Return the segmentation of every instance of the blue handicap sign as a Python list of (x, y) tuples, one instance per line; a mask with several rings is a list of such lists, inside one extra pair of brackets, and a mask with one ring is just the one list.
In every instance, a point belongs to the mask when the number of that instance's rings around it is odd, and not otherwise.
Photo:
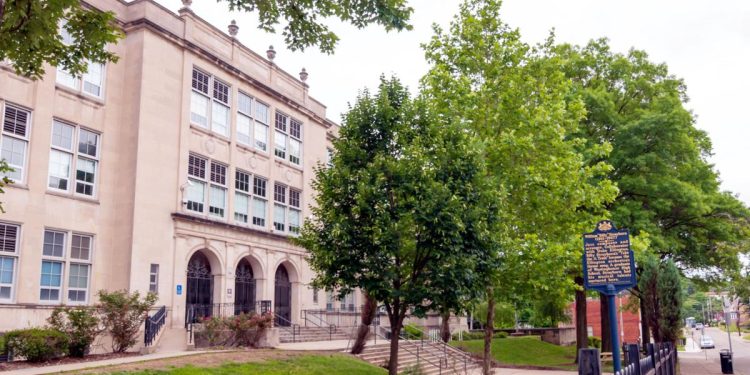
[(176, 287), (176, 291), (177, 295), (181, 295), (182, 293), (182, 285), (180, 284), (179, 283)]

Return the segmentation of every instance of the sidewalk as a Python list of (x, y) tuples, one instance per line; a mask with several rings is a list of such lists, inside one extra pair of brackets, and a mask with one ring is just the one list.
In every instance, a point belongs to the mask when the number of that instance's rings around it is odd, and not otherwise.
[(179, 357), (206, 353), (206, 351), (185, 351), (183, 352), (177, 352), (157, 353), (145, 355), (128, 357), (99, 361), (85, 362), (62, 365), (41, 367), (37, 367), (20, 370), (5, 372), (3, 374), (31, 375), (36, 374), (47, 374), (81, 370), (107, 366), (118, 365), (166, 358)]

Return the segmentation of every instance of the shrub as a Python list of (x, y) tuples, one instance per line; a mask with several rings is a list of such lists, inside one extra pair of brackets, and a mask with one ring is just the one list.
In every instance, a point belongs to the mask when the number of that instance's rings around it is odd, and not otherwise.
[(426, 372), (419, 365), (415, 364), (404, 369), (404, 371), (400, 374), (405, 375), (426, 375)]
[(272, 312), (261, 315), (252, 312), (247, 314), (243, 313), (235, 316), (225, 318), (213, 317), (208, 317), (203, 320), (200, 330), (196, 331), (196, 345), (200, 347), (204, 346), (256, 346), (262, 335), (267, 328), (272, 326), (273, 318)]
[(403, 326), (404, 337), (405, 335), (406, 339), (420, 339), (424, 338), (424, 332), (418, 327), (414, 325), (408, 324)]
[(67, 354), (69, 341), (67, 335), (55, 329), (31, 328), (26, 329), (11, 331), (5, 334), (4, 339), (6, 350), (12, 352), (14, 356), (24, 357), (31, 362), (41, 362)]
[(602, 341), (601, 343), (601, 338), (593, 336), (589, 336), (588, 339), (588, 347), (591, 348), (596, 348), (601, 349)]
[(100, 320), (96, 315), (96, 310), (85, 307), (77, 307), (73, 308), (67, 307), (57, 307), (47, 320), (52, 328), (65, 334), (69, 340), (69, 355), (75, 357), (82, 357), (88, 353), (90, 346), (102, 331), (100, 324)]
[(208, 346), (222, 346), (227, 344), (229, 338), (227, 332), (226, 322), (224, 319), (217, 317), (205, 317), (202, 321), (202, 325), (201, 330), (196, 332), (196, 341), (205, 341)]
[(493, 334), (493, 338), (499, 339), (503, 339), (508, 337), (509, 336), (507, 332), (501, 331), (502, 332), (497, 332)]
[(149, 293), (142, 299), (137, 291), (131, 294), (125, 290), (111, 292), (103, 291), (99, 291), (99, 298), (100, 302), (99, 306), (102, 316), (102, 322), (111, 335), (113, 341), (112, 346), (113, 352), (124, 352), (135, 344), (141, 324), (145, 321), (148, 312), (155, 303), (157, 298), (155, 294)]

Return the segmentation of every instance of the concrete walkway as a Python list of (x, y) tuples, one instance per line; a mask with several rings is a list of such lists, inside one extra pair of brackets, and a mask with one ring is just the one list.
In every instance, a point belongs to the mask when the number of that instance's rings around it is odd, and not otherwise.
[(29, 369), (18, 370), (2, 373), (5, 374), (31, 375), (36, 374), (48, 374), (88, 369), (106, 366), (120, 365), (125, 364), (145, 361), (184, 356), (206, 353), (206, 351), (184, 351), (180, 352), (157, 353), (139, 356), (134, 356), (98, 361), (75, 363), (54, 366), (27, 368)]

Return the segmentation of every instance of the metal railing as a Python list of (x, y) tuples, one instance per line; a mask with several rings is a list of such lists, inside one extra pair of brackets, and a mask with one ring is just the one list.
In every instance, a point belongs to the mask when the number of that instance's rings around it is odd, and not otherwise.
[(186, 328), (189, 323), (197, 323), (208, 317), (225, 317), (254, 312), (255, 313), (262, 314), (271, 311), (271, 300), (262, 300), (254, 303), (246, 304), (225, 303), (205, 304), (191, 304), (187, 305), (185, 325), (186, 323)]
[(144, 343), (146, 347), (151, 346), (158, 335), (161, 329), (164, 325), (166, 320), (167, 312), (166, 306), (162, 306), (152, 316), (147, 316), (145, 323)]
[[(676, 375), (677, 352), (673, 343), (648, 343), (646, 356), (641, 357), (640, 345), (634, 344), (627, 344), (623, 345), (623, 352), (625, 355), (625, 364), (620, 371), (615, 372), (615, 375)], [(579, 375), (601, 375), (600, 355), (598, 349), (581, 349), (579, 352)]]
[[(297, 338), (301, 333), (301, 327), (299, 324), (293, 323), (289, 320), (282, 316), (274, 314), (274, 326), (284, 330), (291, 333), (292, 337), (292, 342), (297, 342)], [(286, 323), (284, 324), (277, 324), (277, 322)]]

